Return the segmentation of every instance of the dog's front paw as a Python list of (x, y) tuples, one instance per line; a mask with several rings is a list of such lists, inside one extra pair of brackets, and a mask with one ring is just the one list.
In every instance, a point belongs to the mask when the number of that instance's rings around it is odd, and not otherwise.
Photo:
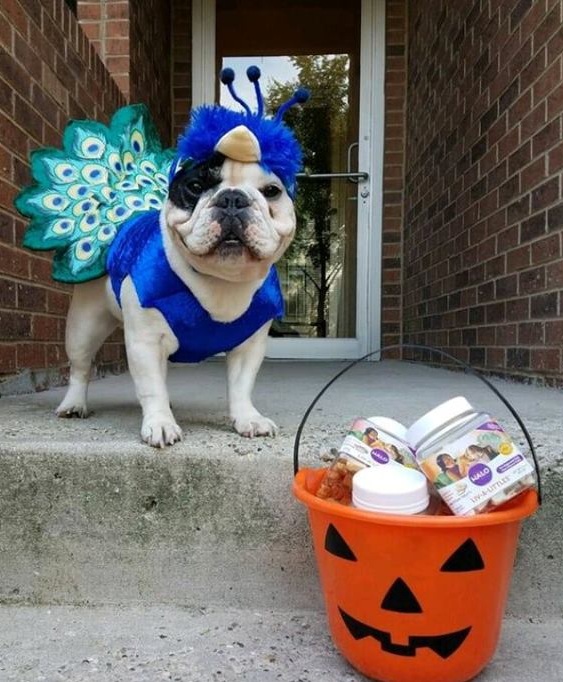
[(70, 390), (55, 411), (56, 417), (65, 418), (70, 418), (74, 417), (85, 418), (89, 415), (85, 399), (83, 396), (74, 394), (72, 390)]
[(233, 426), (237, 433), (244, 437), (251, 438), (257, 436), (275, 436), (277, 431), (277, 425), (271, 420), (257, 412), (250, 415), (241, 416), (234, 419)]
[(166, 446), (182, 440), (183, 436), (182, 431), (171, 415), (154, 414), (144, 418), (142, 423), (141, 436), (143, 441), (154, 447), (162, 448)]

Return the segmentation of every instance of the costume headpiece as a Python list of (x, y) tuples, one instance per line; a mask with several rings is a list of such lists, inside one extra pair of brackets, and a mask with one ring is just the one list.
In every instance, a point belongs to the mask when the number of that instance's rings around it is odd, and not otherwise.
[(290, 99), (281, 105), (274, 117), (264, 117), (264, 102), (259, 83), (261, 73), (257, 66), (250, 66), (247, 70), (247, 77), (255, 87), (257, 110), (253, 113), (247, 102), (238, 96), (234, 88), (235, 73), (231, 68), (222, 69), (220, 76), (221, 82), (226, 85), (233, 99), (242, 107), (244, 111), (234, 111), (220, 105), (199, 107), (192, 112), (190, 122), (178, 141), (176, 162), (172, 168), (172, 176), (187, 163), (200, 163), (210, 158), (214, 152), (220, 152), (234, 161), (260, 163), (266, 170), (278, 176), (292, 197), (295, 191), (295, 178), (302, 164), (302, 152), (293, 132), (283, 122), (284, 113), (293, 105), (308, 101), (309, 93), (305, 88), (298, 88)]

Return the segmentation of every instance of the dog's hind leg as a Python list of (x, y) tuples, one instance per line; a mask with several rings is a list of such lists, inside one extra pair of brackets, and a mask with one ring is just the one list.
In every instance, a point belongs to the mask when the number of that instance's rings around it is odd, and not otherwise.
[(254, 406), (252, 402), (252, 393), (257, 375), (264, 358), (268, 334), (271, 322), (268, 322), (244, 343), (227, 353), (227, 380), (229, 409), (234, 428), (239, 434), (245, 437), (262, 436), (271, 436), (275, 435), (277, 428), (274, 422), (261, 414)]
[(95, 355), (105, 340), (118, 325), (118, 320), (109, 310), (105, 290), (106, 278), (103, 278), (75, 286), (74, 292), (67, 318), (66, 331), (66, 350), (70, 363), (70, 372), (69, 385), (65, 397), (55, 412), (60, 417), (71, 417), (76, 416), (84, 418), (88, 415), (87, 406), (87, 392), (92, 363)]

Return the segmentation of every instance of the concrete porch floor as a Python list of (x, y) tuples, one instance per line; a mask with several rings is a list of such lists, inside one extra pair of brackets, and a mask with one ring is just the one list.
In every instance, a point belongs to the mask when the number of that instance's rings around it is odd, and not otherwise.
[[(91, 383), (88, 420), (57, 420), (53, 413), (65, 389), (0, 399), (0, 652), (0, 680), (218, 680), (287, 681), (362, 680), (335, 652), (327, 633), (305, 512), (291, 497), (293, 439), (302, 414), (319, 390), (347, 363), (341, 362), (265, 362), (254, 393), (256, 406), (280, 426), (277, 438), (247, 440), (229, 430), (222, 360), (191, 366), (171, 366), (169, 380), (172, 406), (186, 440), (160, 452), (139, 442), (140, 414), (129, 375), (113, 376)], [(541, 679), (550, 682), (563, 679), (563, 655), (555, 644), (563, 636), (563, 486), (562, 391), (494, 380), (494, 384), (512, 403), (527, 425), (540, 458), (544, 491), (544, 506), (523, 528), (501, 643), (496, 658), (479, 679), (488, 682)], [(408, 424), (437, 403), (459, 394), (498, 417), (518, 443), (525, 444), (516, 424), (496, 397), (476, 377), (397, 361), (359, 364), (332, 386), (313, 411), (302, 437), (301, 460), (307, 466), (322, 466), (321, 453), (339, 444), (353, 417), (382, 414)]]

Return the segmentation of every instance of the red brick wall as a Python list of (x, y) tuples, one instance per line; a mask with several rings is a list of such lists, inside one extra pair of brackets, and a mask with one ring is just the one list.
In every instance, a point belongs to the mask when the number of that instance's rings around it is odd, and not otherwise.
[[(27, 369), (31, 384), (40, 387), (45, 381), (60, 382), (66, 360), (64, 349), (64, 327), (70, 287), (54, 284), (50, 277), (52, 255), (24, 250), (20, 246), (25, 224), (14, 212), (12, 201), (19, 188), (30, 183), (27, 160), (30, 151), (41, 146), (59, 145), (62, 131), (69, 118), (95, 117), (103, 121), (123, 102), (123, 98), (63, 0), (2, 0), (0, 7), (0, 347), (0, 379)], [(107, 343), (100, 357), (100, 363), (115, 365), (121, 362), (121, 346), (117, 343)]]
[(520, 378), (540, 378), (549, 383), (562, 385), (563, 301), (563, 271), (562, 248), (563, 208), (560, 172), (563, 167), (562, 118), (563, 106), (562, 63), (563, 39), (561, 0), (475, 0), (453, 3), (446, 0), (410, 3), (408, 59), (407, 159), (404, 248), (404, 339), (441, 346), (477, 367)]
[(132, 2), (130, 12), (131, 31), (130, 36), (130, 101), (135, 102), (144, 102), (149, 108), (160, 133), (163, 144), (167, 146), (172, 143), (171, 134), (172, 112), (171, 72), (172, 62), (171, 31), (171, 12), (170, 3), (159, 0), (145, 0), (141, 2)]
[(130, 21), (129, 0), (77, 0), (77, 13), (81, 26), (104, 63), (125, 96), (129, 97), (130, 87), (129, 69), (130, 69), (129, 43)]
[[(382, 341), (384, 345), (397, 343), (401, 340), (402, 304), (401, 291), (404, 184), (405, 107), (406, 89), (406, 0), (388, 0), (386, 4), (386, 62), (385, 85), (385, 137), (383, 190), (382, 281)], [(396, 357), (399, 353), (388, 353), (385, 357)]]
[(192, 5), (191, 0), (172, 0), (172, 80), (173, 114), (173, 136), (174, 142), (185, 127), (191, 107), (191, 94), (192, 42), (191, 29)]
[(128, 0), (78, 0), (78, 15), (81, 25), (93, 44), (102, 60), (129, 102), (143, 102), (149, 107), (164, 145), (171, 145), (172, 94), (171, 89), (171, 3), (158, 0), (145, 0), (139, 3)]

